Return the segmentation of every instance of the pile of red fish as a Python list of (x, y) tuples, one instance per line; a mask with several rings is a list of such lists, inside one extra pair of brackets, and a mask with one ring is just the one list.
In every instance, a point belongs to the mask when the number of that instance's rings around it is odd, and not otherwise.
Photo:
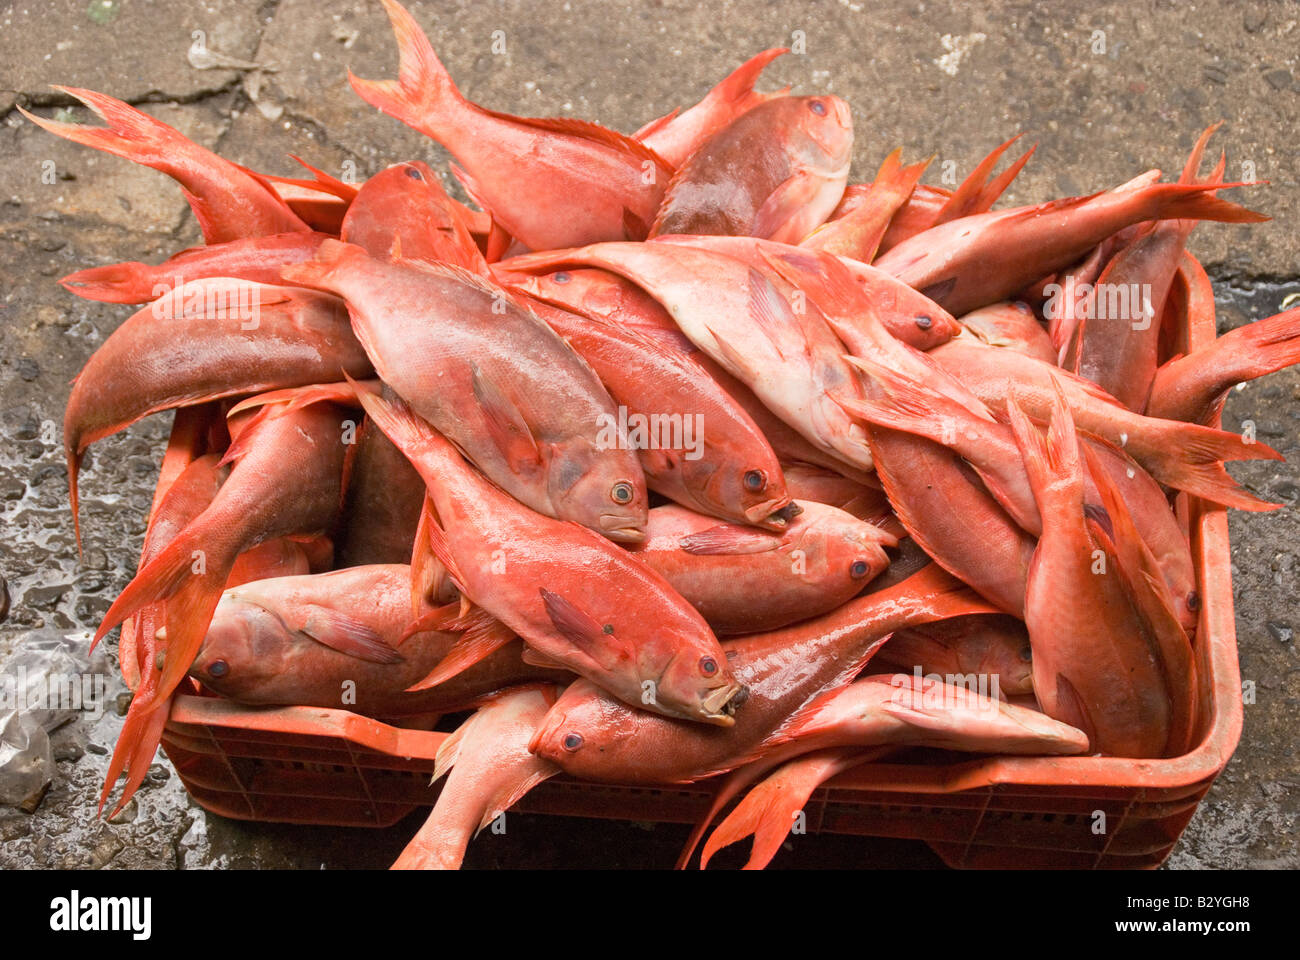
[(104, 128), (26, 116), (54, 134), (156, 168), (181, 184), (207, 242), (156, 265), (123, 263), (83, 270), (62, 280), (74, 295), (141, 305), (93, 354), (71, 391), (64, 430), (75, 517), (78, 462), (89, 445), (152, 413), (176, 409), (175, 433), (200, 453), (158, 500), (137, 574), (109, 610), (98, 635), (130, 622), (138, 684), (103, 794), (125, 773), (124, 803), (149, 769), (174, 695), (200, 687), (242, 703), (341, 707), (382, 719), (471, 712), (438, 754), (438, 803), (397, 866), (457, 866), (475, 832), (548, 776), (659, 785), (724, 776), (714, 811), (760, 780), (711, 837), (704, 854), (754, 833), (753, 866), (768, 862), (813, 789), (842, 770), (915, 746), (989, 754), (1176, 756), (1195, 746), (1198, 593), (1187, 533), (1173, 506), (1180, 493), (1244, 510), (1271, 509), (1229, 478), (1224, 461), (1278, 457), (1264, 443), (1216, 427), (1227, 389), (1300, 360), (1300, 309), (1256, 322), (1178, 356), (1186, 315), (1175, 306), (1186, 238), (1198, 221), (1251, 222), (1266, 218), (1222, 198), (1224, 162), (1200, 177), (1207, 130), (1175, 183), (1153, 170), (1105, 193), (991, 210), (1032, 151), (995, 175), (1003, 143), (953, 191), (919, 184), (924, 167), (890, 154), (871, 183), (848, 184), (853, 125), (844, 100), (753, 89), (776, 49), (747, 61), (698, 103), (627, 136), (584, 120), (511, 117), (465, 100), (407, 10), (385, 0), (401, 52), (398, 80), (351, 80), (362, 99), (443, 144), (475, 209), (451, 198), (425, 163), (397, 163), (356, 187), (313, 168), (305, 180), (263, 175), (212, 154), (146, 114), (98, 92), (60, 87), (104, 119)]

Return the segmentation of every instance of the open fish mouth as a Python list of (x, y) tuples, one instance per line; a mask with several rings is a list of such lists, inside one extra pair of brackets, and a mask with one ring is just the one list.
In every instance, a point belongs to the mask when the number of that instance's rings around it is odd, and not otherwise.
[(738, 681), (727, 686), (717, 688), (702, 699), (700, 706), (704, 713), (703, 719), (722, 726), (733, 726), (736, 709), (748, 698), (748, 688)]
[(785, 530), (792, 519), (804, 511), (788, 497), (771, 499), (751, 506), (743, 511), (748, 522), (775, 530)]

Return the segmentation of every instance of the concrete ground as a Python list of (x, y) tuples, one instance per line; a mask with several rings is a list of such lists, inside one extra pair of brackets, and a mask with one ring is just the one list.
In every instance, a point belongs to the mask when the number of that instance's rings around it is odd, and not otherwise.
[[(697, 98), (741, 60), (770, 45), (801, 48), (770, 67), (767, 84), (838, 93), (853, 105), (856, 132), (854, 180), (869, 179), (885, 154), (901, 144), (909, 161), (936, 154), (925, 179), (953, 183), (996, 143), (1022, 131), (1039, 150), (1007, 196), (1015, 204), (1104, 189), (1154, 166), (1173, 173), (1204, 126), (1224, 120), (1213, 144), (1227, 151), (1229, 178), (1271, 182), (1233, 192), (1275, 219), (1258, 226), (1203, 225), (1190, 244), (1217, 282), (1222, 330), (1274, 312), (1300, 287), (1300, 197), (1293, 137), (1300, 114), (1296, 5), (1268, 3), (993, 3), (980, 6), (891, 0), (694, 3), (682, 1), (448, 2), (411, 4), (446, 64), (469, 98), (502, 111), (589, 118), (626, 131)], [(395, 75), (394, 43), (378, 2), (214, 0), (30, 0), (0, 4), (0, 354), (0, 515), (0, 569), (13, 605), (0, 629), (0, 659), (36, 629), (91, 630), (133, 570), (169, 417), (153, 418), (93, 447), (82, 478), (86, 557), (78, 565), (66, 508), (66, 472), (46, 432), (60, 421), (70, 378), (130, 309), (79, 301), (54, 282), (76, 268), (131, 259), (155, 262), (200, 238), (179, 189), (160, 174), (52, 137), (22, 119), (16, 103), (83, 122), (88, 115), (48, 83), (94, 88), (134, 103), (231, 159), (270, 173), (294, 174), (291, 152), (338, 176), (362, 178), (400, 159), (423, 159), (445, 170), (442, 148), (361, 103), (346, 84), (346, 68), (369, 78)], [(1300, 622), (1296, 588), (1300, 517), (1300, 369), (1245, 386), (1228, 401), (1225, 428), (1254, 421), (1258, 435), (1292, 462), (1234, 465), (1234, 476), (1284, 507), (1271, 515), (1232, 513), (1233, 571), (1242, 674), (1257, 687), (1239, 750), (1194, 819), (1168, 865), (1175, 868), (1300, 867), (1296, 830), (1300, 775), (1294, 733), (1300, 667), (1292, 632)], [(94, 797), (121, 718), (111, 709), (68, 725), (53, 736), (59, 774), (35, 815), (0, 807), (0, 867), (386, 866), (416, 827), (415, 819), (378, 833), (241, 824), (205, 814), (191, 803), (161, 756), (139, 798), (115, 824), (95, 820)], [(684, 829), (520, 816), (507, 837), (484, 837), (470, 849), (474, 866), (671, 865)], [(929, 851), (915, 843), (808, 836), (776, 862), (787, 865), (937, 865)]]

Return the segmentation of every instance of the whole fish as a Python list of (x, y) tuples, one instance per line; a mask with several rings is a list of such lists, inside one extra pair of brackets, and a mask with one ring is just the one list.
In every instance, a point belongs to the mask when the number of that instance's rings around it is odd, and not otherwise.
[[(831, 691), (807, 706), (788, 735), (789, 739), (773, 748), (774, 756), (735, 772), (719, 794), (719, 799), (731, 796), (796, 750), (800, 756), (751, 792), (714, 831), (701, 854), (702, 870), (717, 850), (754, 832), (754, 849), (745, 869), (761, 869), (772, 859), (790, 828), (791, 814), (798, 811), (822, 782), (879, 754), (864, 751), (883, 746), (920, 746), (976, 753), (1068, 755), (1086, 751), (1089, 739), (1081, 732), (1033, 710), (989, 698), (963, 686), (903, 674), (868, 676), (841, 690)], [(716, 800), (705, 826), (721, 806)], [(689, 859), (693, 842), (682, 858)]]
[(1014, 350), (1046, 363), (1056, 364), (1057, 356), (1050, 337), (1028, 305), (1022, 302), (1002, 301), (970, 312), (957, 319), (970, 335), (988, 345)]
[(586, 681), (577, 681), (566, 690), (537, 729), (529, 749), (580, 779), (622, 783), (683, 783), (715, 775), (745, 764), (781, 735), (790, 718), (817, 695), (850, 682), (894, 629), (960, 615), (991, 611), (965, 588), (933, 565), (895, 587), (850, 602), (818, 618), (783, 629), (727, 641), (725, 647), (736, 678), (750, 691), (731, 728), (714, 728), (667, 718), (620, 704)]
[(743, 634), (776, 629), (832, 610), (853, 597), (890, 563), (884, 548), (896, 546), (897, 538), (836, 508), (819, 503), (795, 501), (800, 512), (780, 534), (732, 524), (719, 524), (713, 519), (672, 504), (650, 510), (646, 542), (634, 548), (634, 554), (663, 577), (700, 612), (718, 634)]
[(708, 624), (662, 577), (618, 547), (585, 528), (537, 514), (496, 488), (468, 466), (450, 444), (406, 407), (363, 392), (361, 398), (368, 413), (418, 469), (427, 483), (438, 521), (429, 527), (432, 549), (464, 595), (509, 629), (486, 636), (477, 632), (466, 637), (485, 654), (517, 634), (551, 666), (559, 666), (585, 676), (624, 701), (670, 716), (730, 727), (741, 690)]
[(878, 257), (874, 265), (913, 286), (957, 316), (1012, 296), (1032, 281), (1073, 263), (1106, 237), (1134, 223), (1156, 219), (1198, 219), (1237, 223), (1262, 221), (1269, 218), (1213, 196), (1213, 191), (1227, 185), (1153, 183), (1138, 189), (1067, 198), (1036, 205), (958, 218), (920, 233)]
[(398, 80), (367, 81), (348, 73), (354, 91), (367, 102), (442, 144), (464, 169), (454, 169), (470, 196), (515, 238), (531, 249), (551, 249), (608, 240), (644, 239), (675, 168), (642, 143), (591, 122), (568, 118), (543, 119), (518, 117), (487, 110), (464, 99), (412, 16), (395, 0), (382, 0), (393, 26), (400, 56)]
[(848, 334), (841, 333), (846, 345), (853, 349), (861, 338), (877, 338), (881, 329), (918, 350), (929, 350), (946, 342), (961, 332), (961, 326), (941, 307), (887, 273), (851, 259), (752, 237), (664, 236), (656, 242), (686, 244), (737, 258), (765, 275), (782, 277), (827, 312), (837, 303), (846, 306), (836, 316)]
[(250, 415), (222, 460), (235, 466), (211, 503), (139, 571), (108, 610), (96, 634), (96, 641), (144, 605), (166, 600), (166, 636), (165, 665), (151, 704), (165, 699), (183, 680), (203, 640), (209, 620), (239, 554), (267, 540), (289, 535), (316, 534), (333, 526), (339, 512), (344, 457), (343, 420), (352, 412), (326, 401), (295, 408), (291, 403), (269, 405)]
[(450, 771), (429, 817), (393, 865), (393, 869), (459, 869), (468, 843), (476, 834), (512, 806), (533, 787), (559, 772), (556, 766), (528, 751), (527, 745), (533, 731), (555, 700), (555, 688), (549, 685), (526, 687), (501, 693), (482, 706), (440, 745), (435, 761), (434, 781)]
[(437, 176), (428, 165), (420, 162), (406, 162), (393, 165), (368, 179), (358, 191), (341, 226), (340, 240), (358, 245), (373, 257), (423, 261), (429, 263), (448, 262), (485, 276), (488, 271), (487, 264), (470, 231), (470, 224), (463, 208), (448, 197)]
[(758, 105), (774, 98), (784, 96), (790, 88), (770, 93), (759, 93), (752, 88), (764, 69), (779, 56), (789, 52), (788, 48), (772, 48), (759, 53), (740, 66), (716, 86), (698, 103), (683, 112), (676, 110), (649, 123), (633, 134), (633, 138), (643, 143), (675, 167), (679, 167), (691, 157), (702, 143), (737, 117)]
[(297, 705), (343, 708), (368, 716), (396, 717), (467, 710), (481, 697), (513, 685), (532, 681), (565, 680), (567, 674), (530, 665), (522, 660), (523, 644), (516, 639), (446, 682), (423, 691), (408, 690), (432, 671), (460, 638), (459, 632), (422, 631), (401, 639), (411, 619), (408, 598), (410, 571), (405, 564), (377, 564), (312, 575), (266, 579), (225, 590), (189, 674), (207, 688), (237, 702), (254, 705)]
[(847, 180), (852, 151), (853, 125), (848, 104), (831, 94), (806, 97), (778, 97), (755, 106), (705, 140), (677, 171), (668, 187), (650, 234), (711, 234), (752, 236), (796, 244), (825, 221), (840, 200)]
[(1152, 624), (1135, 601), (1122, 571), (1117, 544), (1124, 532), (1120, 515), (1110, 514), (1114, 539), (1084, 512), (1083, 464), (1070, 411), (1059, 393), (1054, 398), (1046, 440), (1013, 401), (1007, 407), (1044, 519), (1044, 527), (1030, 568), (1024, 613), (1033, 651), (1034, 692), (1046, 714), (1085, 731), (1094, 750), (1113, 756), (1152, 757), (1182, 750), (1190, 730), (1187, 713), (1192, 688), (1172, 693), (1166, 683), (1182, 679), (1164, 658)]
[(1300, 307), (1266, 318), (1229, 331), (1190, 353), (1171, 359), (1156, 370), (1146, 412), (1148, 416), (1216, 426), (1223, 400), (1234, 385), (1260, 377), (1300, 362)]
[(1005, 697), (1032, 694), (1032, 654), (1027, 631), (1022, 621), (1008, 615), (987, 615), (956, 618), (896, 632), (878, 654), (877, 661), (883, 661), (909, 672), (916, 668), (926, 675), (998, 678), (998, 689)]
[(1044, 421), (1056, 390), (1063, 390), (1074, 419), (1080, 429), (1116, 445), (1143, 466), (1157, 481), (1217, 503), (1245, 510), (1264, 511), (1278, 508), (1241, 489), (1224, 468), (1223, 461), (1249, 459), (1281, 459), (1280, 455), (1263, 443), (1250, 442), (1238, 435), (1192, 424), (1143, 416), (1124, 407), (1094, 384), (1053, 366), (1015, 352), (993, 348), (973, 340), (954, 340), (928, 354), (998, 414), (1004, 414), (1009, 397), (1015, 397), (1029, 416)]
[(280, 266), (312, 259), (327, 234), (315, 232), (292, 232), (226, 241), (183, 250), (157, 265), (130, 262), (118, 263), (77, 271), (58, 281), (71, 292), (86, 299), (115, 303), (139, 304), (157, 300), (187, 283), (206, 278), (227, 277), (267, 284), (281, 284)]
[(793, 286), (778, 277), (775, 281), (735, 258), (677, 243), (600, 243), (583, 249), (530, 254), (513, 259), (514, 268), (532, 271), (576, 265), (596, 266), (623, 274), (654, 296), (693, 343), (752, 391), (769, 409), (825, 453), (862, 470), (871, 470), (871, 460), (861, 430), (826, 394), (856, 391), (854, 375), (843, 357), (844, 347), (816, 310), (795, 310)]
[(705, 369), (690, 356), (636, 329), (572, 313), (544, 302), (532, 302), (530, 307), (590, 365), (619, 407), (619, 418), (627, 420), (627, 443), (637, 449), (649, 488), (683, 505), (715, 517), (779, 529), (786, 527), (785, 509), (790, 505), (779, 461), (757, 425)]
[(55, 85), (54, 89), (81, 102), (107, 123), (106, 129), (42, 118), (17, 107), (29, 121), (60, 137), (119, 156), (167, 174), (180, 185), (208, 244), (253, 237), (262, 237), (310, 229), (262, 177), (219, 156), (185, 137), (172, 127), (115, 98), (89, 90)]
[(490, 479), (525, 504), (547, 515), (577, 521), (611, 538), (631, 542), (641, 540), (646, 508), (645, 481), (637, 455), (619, 436), (617, 408), (589, 366), (541, 320), (487, 280), (453, 265), (382, 262), (354, 245), (332, 242), (323, 245), (316, 261), (285, 268), (288, 279), (340, 294), (348, 303), (355, 332), (385, 384), (456, 444)]
[(179, 406), (238, 395), (339, 379), (344, 373), (359, 377), (370, 376), (370, 361), (350, 331), (344, 306), (337, 298), (312, 291), (225, 278), (210, 278), (185, 284), (129, 317), (103, 342), (75, 379), (65, 412), (64, 437), (73, 515), (79, 535), (77, 481), (79, 464), (87, 446), (148, 415)]

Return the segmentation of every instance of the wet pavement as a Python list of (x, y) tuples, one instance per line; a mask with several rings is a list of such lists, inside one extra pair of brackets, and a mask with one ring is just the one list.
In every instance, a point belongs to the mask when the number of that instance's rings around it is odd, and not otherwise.
[[(1273, 182), (1237, 193), (1276, 219), (1259, 227), (1201, 226), (1190, 244), (1216, 281), (1221, 331), (1275, 312), (1300, 282), (1300, 205), (1293, 138), (1300, 99), (1294, 50), (1297, 7), (1271, 4), (1199, 4), (1193, 15), (1159, 3), (1144, 13), (1118, 3), (1067, 16), (1044, 4), (999, 3), (981, 11), (908, 3), (683, 3), (413, 3), (413, 10), (469, 97), (504, 111), (589, 117), (627, 131), (677, 105), (690, 104), (733, 65), (765, 46), (803, 42), (805, 52), (776, 62), (769, 83), (840, 93), (854, 106), (857, 135), (853, 180), (869, 178), (885, 153), (901, 143), (909, 160), (937, 153), (926, 181), (964, 174), (992, 145), (1021, 130), (1040, 148), (1009, 196), (1014, 203), (1103, 189), (1152, 166), (1175, 171), (1199, 130), (1218, 118), (1228, 121), (1214, 142), (1228, 150), (1229, 176)], [(345, 68), (373, 78), (393, 75), (393, 42), (377, 3), (113, 1), (0, 4), (0, 419), (0, 567), (12, 604), (0, 631), (0, 662), (35, 630), (92, 630), (133, 569), (171, 416), (154, 417), (92, 447), (82, 477), (85, 555), (76, 560), (59, 439), (69, 380), (131, 309), (76, 299), (55, 280), (81, 267), (132, 259), (154, 262), (201, 239), (178, 188), (160, 174), (52, 137), (20, 118), (15, 102), (84, 122), (87, 112), (45, 86), (52, 82), (92, 87), (130, 100), (234, 161), (292, 176), (291, 152), (336, 175), (363, 178), (398, 159), (422, 159), (445, 169), (442, 149), (360, 103), (346, 86)], [(1296, 830), (1300, 777), (1294, 734), (1300, 664), (1293, 633), (1300, 622), (1296, 585), (1300, 532), (1300, 371), (1290, 370), (1232, 392), (1224, 428), (1240, 429), (1246, 420), (1291, 462), (1233, 464), (1230, 471), (1250, 489), (1285, 506), (1272, 514), (1230, 514), (1235, 599), (1243, 678), (1256, 683), (1240, 748), (1198, 812), (1169, 863), (1172, 868), (1300, 867)], [(107, 704), (50, 735), (58, 773), (35, 813), (0, 806), (0, 867), (386, 867), (416, 828), (419, 815), (381, 832), (246, 824), (206, 814), (189, 801), (166, 759), (160, 756), (133, 805), (111, 824), (95, 818), (99, 785), (121, 721), (114, 704), (122, 686), (111, 640), (106, 647)], [(671, 866), (685, 827), (519, 816), (504, 837), (484, 835), (470, 849), (470, 866)], [(912, 842), (808, 836), (778, 857), (776, 865), (939, 865), (927, 848)], [(504, 53), (493, 54), (494, 31), (503, 31)]]

